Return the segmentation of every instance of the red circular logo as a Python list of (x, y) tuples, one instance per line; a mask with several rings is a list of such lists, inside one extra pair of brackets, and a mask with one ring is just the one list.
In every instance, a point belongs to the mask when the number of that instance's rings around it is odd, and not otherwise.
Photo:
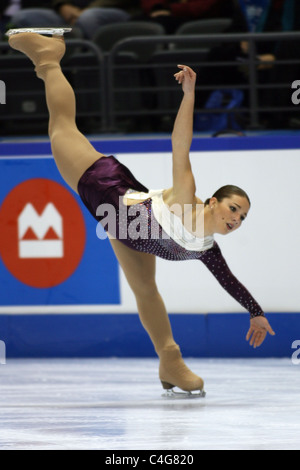
[(33, 179), (22, 183), (12, 190), (5, 199), (0, 209), (0, 254), (5, 265), (12, 275), (25, 284), (37, 288), (48, 288), (56, 286), (69, 278), (77, 268), (82, 258), (85, 246), (86, 235), (84, 218), (77, 202), (70, 192), (61, 185), (51, 180), (45, 179)]

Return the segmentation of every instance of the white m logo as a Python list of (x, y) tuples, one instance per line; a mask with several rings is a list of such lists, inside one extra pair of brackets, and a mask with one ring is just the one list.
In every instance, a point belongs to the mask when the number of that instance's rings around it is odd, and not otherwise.
[(40, 217), (31, 203), (28, 203), (23, 210), (18, 219), (19, 258), (63, 258), (63, 221), (60, 214), (52, 203), (48, 203)]

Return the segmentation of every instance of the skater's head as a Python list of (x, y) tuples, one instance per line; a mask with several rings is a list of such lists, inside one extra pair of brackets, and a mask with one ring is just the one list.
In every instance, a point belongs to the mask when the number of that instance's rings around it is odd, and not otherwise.
[(225, 235), (238, 229), (246, 218), (251, 206), (250, 200), (246, 192), (237, 186), (229, 185), (222, 187), (215, 192), (213, 196), (205, 201), (205, 205), (206, 211), (209, 216), (213, 233), (217, 233)]

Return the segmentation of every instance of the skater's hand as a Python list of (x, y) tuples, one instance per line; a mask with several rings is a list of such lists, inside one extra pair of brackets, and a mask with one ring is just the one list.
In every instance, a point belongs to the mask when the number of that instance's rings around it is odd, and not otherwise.
[(183, 92), (186, 93), (194, 92), (195, 88), (196, 80), (197, 76), (195, 72), (189, 67), (184, 65), (178, 65), (178, 68), (182, 70), (181, 71), (174, 74), (174, 76), (178, 83), (182, 85)]
[(266, 318), (262, 316), (257, 316), (259, 317), (252, 318), (250, 324), (251, 322), (250, 328), (247, 334), (246, 339), (248, 342), (250, 339), (250, 346), (253, 346), (255, 348), (261, 346), (261, 345), (264, 341), (268, 333), (272, 336), (276, 335), (275, 334)]

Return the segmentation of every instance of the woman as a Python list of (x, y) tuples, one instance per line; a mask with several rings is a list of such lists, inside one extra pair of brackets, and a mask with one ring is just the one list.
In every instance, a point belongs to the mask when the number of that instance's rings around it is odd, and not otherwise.
[[(89, 142), (78, 130), (75, 123), (75, 98), (73, 90), (61, 71), (60, 62), (65, 52), (65, 44), (62, 37), (49, 38), (33, 33), (11, 34), (9, 41), (11, 47), (26, 54), (34, 63), (37, 76), (45, 81), (46, 99), (50, 115), (49, 132), (54, 158), (61, 175), (73, 190), (78, 192), (92, 215), (108, 229), (103, 209), (108, 204), (115, 209), (116, 219), (115, 233), (110, 233), (111, 244), (135, 296), (141, 321), (152, 341), (160, 360), (159, 375), (164, 389), (169, 390), (176, 386), (187, 392), (203, 391), (204, 381), (188, 369), (183, 360), (178, 346), (174, 340), (167, 312), (155, 282), (155, 271), (156, 255), (172, 260), (199, 259), (208, 267), (224, 288), (251, 313), (251, 325), (246, 339), (255, 347), (260, 346), (268, 333), (274, 334), (260, 307), (249, 293), (231, 273), (213, 237), (214, 233), (228, 234), (239, 228), (249, 211), (250, 203), (246, 194), (239, 188), (229, 186), (222, 188), (204, 204), (195, 194), (195, 183), (189, 156), (193, 133), (193, 118), (196, 75), (189, 67), (181, 65), (175, 78), (182, 87), (184, 95), (176, 120), (172, 137), (173, 149), (173, 186), (169, 190), (148, 192), (147, 188), (137, 181), (128, 169), (111, 156), (107, 157), (97, 152)], [(139, 225), (147, 228), (139, 239), (136, 235), (137, 231), (130, 236), (132, 209), (140, 214)], [(182, 223), (187, 218), (187, 226)]]

